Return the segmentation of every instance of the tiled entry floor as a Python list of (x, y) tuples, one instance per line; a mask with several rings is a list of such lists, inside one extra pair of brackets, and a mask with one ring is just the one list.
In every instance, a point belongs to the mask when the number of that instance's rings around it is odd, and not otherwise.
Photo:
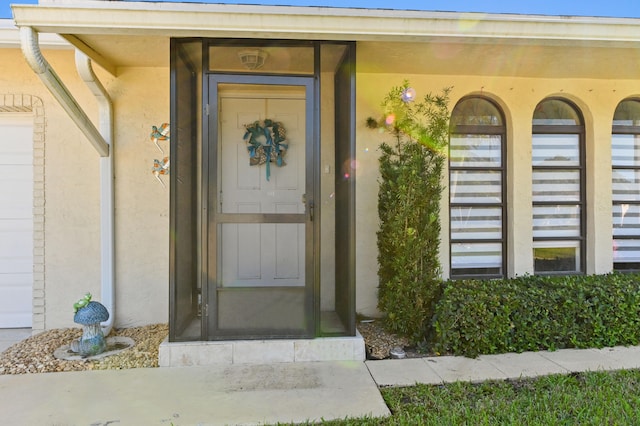
[(363, 337), (359, 333), (352, 337), (327, 337), (312, 339), (274, 340), (252, 340), (189, 342), (169, 342), (165, 340), (159, 347), (159, 366), (166, 367), (201, 366), (219, 364), (254, 364), (298, 362), (339, 361), (365, 361), (365, 346)]
[(32, 328), (6, 328), (4, 329), (0, 328), (0, 352), (2, 352), (14, 344), (29, 337), (31, 337), (32, 333)]

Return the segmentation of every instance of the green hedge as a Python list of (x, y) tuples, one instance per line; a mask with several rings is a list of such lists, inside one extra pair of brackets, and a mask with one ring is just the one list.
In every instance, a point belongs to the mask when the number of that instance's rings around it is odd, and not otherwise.
[(436, 307), (432, 323), (431, 347), (434, 351), (474, 357), (480, 354), (549, 350), (565, 348), (586, 348), (625, 345), (637, 345), (640, 341), (640, 275), (611, 273), (606, 275), (580, 276), (524, 276), (513, 279), (495, 280), (471, 280), (449, 281), (443, 284), (443, 294)]

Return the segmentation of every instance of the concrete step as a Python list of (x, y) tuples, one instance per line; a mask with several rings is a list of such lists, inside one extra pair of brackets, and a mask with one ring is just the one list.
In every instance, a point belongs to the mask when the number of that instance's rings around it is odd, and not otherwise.
[(329, 361), (365, 361), (365, 345), (363, 337), (359, 333), (352, 337), (327, 337), (311, 339), (253, 340), (177, 342), (170, 342), (166, 340), (159, 346), (159, 367), (204, 366), (219, 364), (258, 364), (304, 362)]

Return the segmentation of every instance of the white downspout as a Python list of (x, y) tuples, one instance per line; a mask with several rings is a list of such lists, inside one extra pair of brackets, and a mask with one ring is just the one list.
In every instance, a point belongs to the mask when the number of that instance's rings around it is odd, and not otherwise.
[(98, 152), (101, 157), (105, 157), (109, 155), (109, 146), (57, 75), (43, 56), (39, 47), (37, 32), (30, 27), (21, 27), (20, 32), (21, 46), (25, 59), (47, 88), (83, 133)]
[(112, 103), (107, 91), (99, 81), (92, 68), (91, 59), (79, 50), (76, 49), (75, 56), (77, 71), (97, 100), (99, 109), (99, 119), (98, 128), (110, 148), (109, 155), (100, 158), (100, 182), (101, 254), (101, 302), (107, 309), (110, 315), (108, 320), (102, 324), (104, 336), (110, 333), (114, 323), (115, 315), (115, 243), (114, 210), (113, 135), (113, 110)]
[(113, 327), (115, 314), (115, 284), (114, 273), (115, 269), (114, 250), (114, 219), (113, 196), (113, 156), (111, 147), (113, 130), (112, 109), (110, 98), (102, 86), (97, 80), (90, 66), (90, 62), (87, 57), (83, 66), (77, 65), (78, 71), (98, 100), (100, 115), (100, 132), (96, 128), (79, 105), (43, 56), (39, 46), (37, 32), (30, 27), (20, 27), (21, 46), (25, 59), (47, 88), (94, 147), (100, 155), (101, 203), (101, 292), (102, 302), (110, 313), (110, 318), (103, 326), (104, 334), (108, 335)]

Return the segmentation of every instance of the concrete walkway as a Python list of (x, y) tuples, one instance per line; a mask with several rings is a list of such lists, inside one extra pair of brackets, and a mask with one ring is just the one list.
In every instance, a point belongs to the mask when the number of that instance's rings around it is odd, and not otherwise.
[(430, 384), (440, 384), (458, 381), (477, 382), (491, 380), (515, 379), (555, 374), (567, 374), (576, 372), (615, 370), (640, 368), (640, 346), (596, 349), (565, 349), (556, 351), (528, 352), (518, 354), (512, 353), (493, 355), (482, 355), (475, 359), (451, 356), (433, 357), (392, 360), (367, 361), (366, 364), (378, 386), (409, 386), (417, 383)]
[(0, 409), (3, 424), (18, 425), (238, 425), (249, 425), (284, 422), (302, 422), (366, 416), (382, 417), (390, 414), (378, 390), (378, 386), (405, 386), (417, 383), (436, 384), (457, 381), (482, 381), (587, 371), (640, 368), (640, 346), (610, 348), (481, 356), (476, 359), (449, 356), (358, 362), (327, 362), (248, 364), (76, 372), (0, 376)]
[(0, 376), (0, 409), (2, 424), (51, 426), (72, 425), (135, 425), (247, 425), (282, 422), (298, 423), (348, 417), (375, 416), (389, 416), (389, 411), (363, 362), (342, 362), (288, 363), (249, 365), (238, 364), (215, 367), (177, 367)]

